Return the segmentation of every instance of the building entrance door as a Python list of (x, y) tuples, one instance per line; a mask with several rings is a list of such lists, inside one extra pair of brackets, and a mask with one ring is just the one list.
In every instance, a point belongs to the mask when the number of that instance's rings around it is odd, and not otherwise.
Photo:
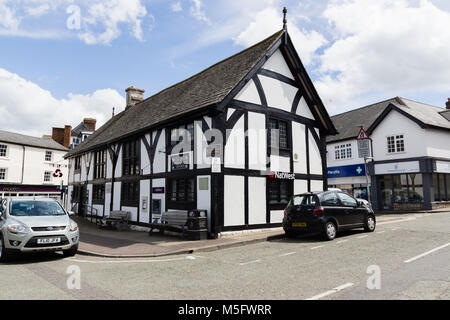
[(87, 187), (86, 185), (82, 185), (80, 189), (80, 193), (79, 206), (78, 214), (83, 217), (85, 217), (87, 212), (86, 211), (88, 203), (88, 198)]
[(385, 176), (381, 178), (380, 177), (378, 186), (379, 190), (378, 189), (379, 197), (380, 197), (379, 202), (381, 205), (381, 209), (384, 210), (393, 210), (393, 184), (392, 177), (388, 176)]

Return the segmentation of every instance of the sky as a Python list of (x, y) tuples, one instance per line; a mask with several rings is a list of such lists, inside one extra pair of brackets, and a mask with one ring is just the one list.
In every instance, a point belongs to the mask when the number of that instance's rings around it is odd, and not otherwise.
[(145, 90), (146, 98), (262, 40), (282, 28), (282, 7), (288, 7), (288, 29), (295, 46), (329, 113), (333, 115), (398, 96), (442, 107), (450, 96), (450, 0), (444, 0), (173, 0), (0, 0), (0, 129), (36, 136), (51, 134), (51, 127), (75, 126), (86, 117), (96, 117), (99, 127), (111, 117), (113, 106), (118, 113), (125, 108), (125, 89), (132, 85)]

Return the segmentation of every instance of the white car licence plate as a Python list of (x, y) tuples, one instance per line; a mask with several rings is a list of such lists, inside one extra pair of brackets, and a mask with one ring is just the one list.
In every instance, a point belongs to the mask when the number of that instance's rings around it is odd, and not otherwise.
[(59, 243), (61, 242), (61, 238), (39, 238), (41, 239), (37, 239), (37, 244), (54, 244)]

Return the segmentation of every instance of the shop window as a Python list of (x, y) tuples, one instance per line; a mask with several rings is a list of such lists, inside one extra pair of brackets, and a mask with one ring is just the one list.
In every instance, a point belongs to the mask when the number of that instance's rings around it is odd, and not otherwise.
[(387, 147), (388, 153), (395, 153), (404, 152), (405, 150), (404, 135), (397, 135), (395, 136), (391, 136), (387, 137)]
[(409, 202), (423, 202), (424, 200), (423, 185), (423, 178), (422, 174), (409, 174), (408, 177), (409, 193), (408, 191), (409, 198)]
[(3, 144), (0, 144), (0, 157), (7, 157), (8, 146)]
[(293, 186), (293, 182), (290, 180), (285, 180), (269, 179), (269, 205), (279, 205), (286, 206), (289, 201), (292, 195)]
[(99, 204), (103, 204), (105, 199), (105, 185), (101, 184), (97, 185), (94, 185), (93, 188), (93, 203)]
[(5, 168), (0, 168), (0, 181), (6, 180), (7, 169)]
[(139, 202), (139, 186), (140, 182), (124, 182), (123, 184), (122, 182), (121, 195), (121, 201), (122, 205), (127, 206), (138, 206)]
[(48, 171), (47, 170), (44, 174), (44, 182), (51, 182), (51, 178), (52, 172)]
[(269, 128), (268, 132), (269, 136), (269, 147), (272, 148), (279, 149), (285, 151), (289, 151), (290, 147), (288, 127), (288, 122), (275, 119), (269, 119)]
[(130, 141), (123, 144), (123, 175), (126, 176), (140, 175), (140, 140), (136, 140), (134, 141)]
[(104, 179), (106, 176), (106, 150), (101, 150), (103, 151), (99, 151), (95, 152), (94, 157), (94, 179)]
[(433, 174), (433, 181), (434, 197), (434, 201), (450, 201), (450, 184), (449, 186), (450, 180), (450, 175), (446, 174)]
[(52, 157), (53, 153), (52, 151), (46, 151), (45, 154), (45, 160), (46, 162), (50, 162), (52, 161)]
[(352, 145), (350, 144), (345, 144), (341, 145), (335, 146), (335, 160), (351, 159), (353, 158), (352, 149)]
[(195, 179), (173, 179), (169, 181), (169, 190), (170, 190), (169, 194), (169, 198), (171, 202), (195, 202)]

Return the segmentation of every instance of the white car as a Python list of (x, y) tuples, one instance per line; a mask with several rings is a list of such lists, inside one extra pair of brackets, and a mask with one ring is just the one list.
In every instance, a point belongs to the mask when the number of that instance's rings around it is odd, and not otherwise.
[(15, 253), (26, 252), (55, 251), (62, 251), (65, 256), (73, 256), (77, 253), (79, 240), (79, 234), (78, 225), (69, 216), (69, 215), (56, 200), (47, 198), (37, 198), (15, 197), (3, 199), (0, 204), (0, 262), (7, 262)]

